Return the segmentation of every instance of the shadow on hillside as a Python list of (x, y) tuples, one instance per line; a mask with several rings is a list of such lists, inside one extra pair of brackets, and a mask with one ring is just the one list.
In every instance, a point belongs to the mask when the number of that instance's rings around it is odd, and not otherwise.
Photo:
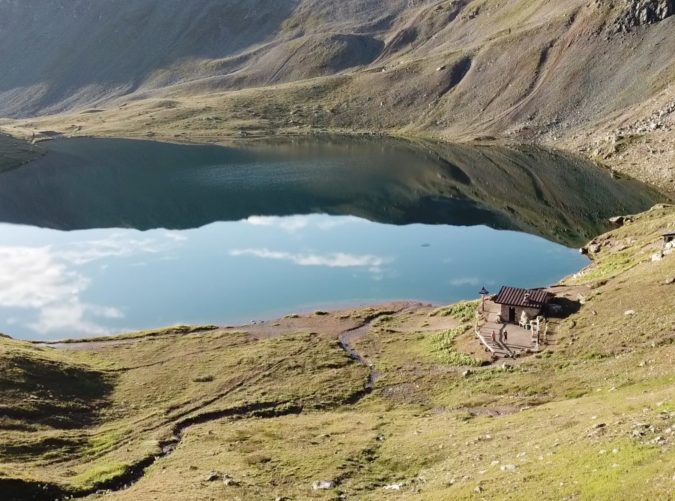
[(30, 430), (37, 426), (46, 426), (58, 429), (70, 429), (90, 426), (95, 423), (101, 410), (107, 406), (107, 398), (114, 387), (112, 378), (102, 373), (80, 366), (70, 365), (40, 358), (21, 355), (14, 355), (0, 361), (0, 392), (3, 396), (0, 406), (0, 429), (21, 429)]
[(564, 319), (578, 312), (581, 308), (581, 302), (562, 297), (557, 297), (549, 304), (548, 313), (549, 317), (560, 319)]

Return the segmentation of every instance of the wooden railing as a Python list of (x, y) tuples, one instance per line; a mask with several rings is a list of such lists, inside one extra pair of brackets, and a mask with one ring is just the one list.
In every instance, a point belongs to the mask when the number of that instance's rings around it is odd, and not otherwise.
[[(481, 343), (488, 351), (494, 355), (498, 352), (492, 345), (488, 343), (486, 339), (480, 332), (481, 322), (482, 320), (487, 322), (487, 319), (483, 318), (480, 312), (476, 312), (474, 327), (474, 331), (477, 337)], [(515, 358), (513, 351), (505, 344), (501, 344), (504, 350), (510, 358)]]

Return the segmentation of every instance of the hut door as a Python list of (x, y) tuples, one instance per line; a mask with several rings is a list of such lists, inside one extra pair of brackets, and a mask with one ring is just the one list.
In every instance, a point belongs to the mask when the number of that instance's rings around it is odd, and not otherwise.
[(515, 323), (516, 319), (516, 310), (514, 307), (510, 307), (509, 310), (509, 322), (511, 323)]

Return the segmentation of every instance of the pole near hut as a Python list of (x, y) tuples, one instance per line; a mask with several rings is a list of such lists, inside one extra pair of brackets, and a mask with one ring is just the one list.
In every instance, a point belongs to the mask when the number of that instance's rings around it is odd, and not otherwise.
[(484, 287), (482, 287), (482, 288), (479, 294), (480, 294), (481, 298), (481, 308), (482, 312), (485, 312), (485, 301), (488, 295), (489, 295), (489, 291)]

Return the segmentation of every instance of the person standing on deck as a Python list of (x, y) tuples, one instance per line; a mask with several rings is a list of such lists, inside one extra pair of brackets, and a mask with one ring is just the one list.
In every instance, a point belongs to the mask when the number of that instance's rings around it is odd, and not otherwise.
[(504, 329), (503, 338), (505, 343), (508, 342), (508, 332), (505, 330)]

